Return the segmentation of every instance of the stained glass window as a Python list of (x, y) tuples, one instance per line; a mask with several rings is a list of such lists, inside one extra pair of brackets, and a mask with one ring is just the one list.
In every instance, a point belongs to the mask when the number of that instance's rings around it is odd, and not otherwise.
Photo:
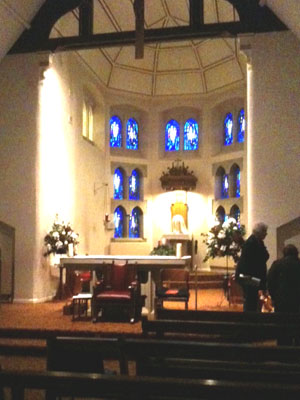
[(115, 148), (121, 148), (122, 146), (122, 123), (119, 117), (115, 116), (112, 116), (110, 120), (110, 147)]
[(132, 211), (130, 216), (129, 223), (129, 237), (132, 238), (138, 238), (140, 237), (141, 211), (138, 207), (135, 207)]
[(114, 227), (115, 225), (114, 232), (114, 238), (123, 238), (124, 236), (124, 231), (125, 217), (125, 213), (124, 209), (120, 206), (116, 208), (114, 212)]
[(235, 219), (239, 224), (240, 220), (240, 210), (238, 206), (237, 205), (233, 205), (231, 208), (230, 212), (230, 216), (234, 218), (235, 218)]
[(167, 124), (165, 130), (165, 150), (168, 151), (179, 151), (180, 139), (180, 128), (179, 123), (175, 120), (170, 120)]
[(225, 118), (224, 123), (224, 144), (225, 146), (230, 145), (233, 143), (233, 120), (232, 113), (228, 113)]
[(138, 148), (138, 125), (134, 118), (130, 118), (127, 122), (127, 127), (126, 132), (127, 130), (126, 139), (126, 148), (128, 149), (137, 150)]
[(225, 173), (222, 177), (222, 183), (221, 198), (228, 198), (229, 196), (229, 188), (228, 175), (226, 174)]
[(240, 183), (241, 175), (240, 170), (238, 167), (235, 172), (235, 184), (236, 186), (235, 197), (240, 197), (240, 189), (241, 181)]
[(220, 223), (224, 223), (225, 221), (226, 216), (225, 209), (221, 206), (220, 205), (216, 211), (216, 218)]
[(245, 132), (245, 127), (246, 123), (245, 120), (245, 116), (244, 109), (241, 109), (238, 116), (238, 126), (237, 141), (240, 143), (244, 142)]
[(124, 180), (124, 176), (123, 171), (119, 168), (117, 168), (114, 173), (113, 181), (114, 193), (114, 199), (118, 199), (120, 200), (124, 199), (124, 186), (123, 182)]
[(197, 150), (198, 148), (198, 134), (199, 136), (198, 129), (198, 123), (193, 119), (188, 119), (185, 124), (184, 127), (184, 150)]
[(140, 198), (140, 178), (139, 174), (137, 170), (133, 170), (131, 175), (129, 178), (129, 200), (139, 200)]

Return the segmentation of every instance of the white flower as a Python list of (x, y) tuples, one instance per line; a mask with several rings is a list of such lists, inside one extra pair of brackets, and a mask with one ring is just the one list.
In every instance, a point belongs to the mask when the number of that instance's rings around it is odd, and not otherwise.
[(219, 232), (217, 237), (220, 239), (224, 239), (226, 236), (225, 231), (224, 230), (220, 230), (220, 232)]
[(55, 232), (53, 232), (52, 236), (54, 237), (52, 238), (59, 239), (59, 234), (56, 230)]
[(236, 219), (232, 217), (231, 216), (228, 220), (228, 224), (232, 224), (236, 225)]
[(224, 245), (223, 244), (220, 248), (221, 251), (225, 252), (226, 250), (226, 246)]

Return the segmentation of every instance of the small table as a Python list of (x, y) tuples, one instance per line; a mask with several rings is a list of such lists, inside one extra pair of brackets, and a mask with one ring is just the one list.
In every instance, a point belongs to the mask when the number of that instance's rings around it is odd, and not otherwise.
[(77, 320), (81, 318), (87, 318), (92, 316), (90, 315), (91, 316), (88, 315), (89, 305), (91, 306), (92, 293), (80, 293), (77, 295), (73, 296), (72, 301), (73, 299), (73, 314), (72, 321)]

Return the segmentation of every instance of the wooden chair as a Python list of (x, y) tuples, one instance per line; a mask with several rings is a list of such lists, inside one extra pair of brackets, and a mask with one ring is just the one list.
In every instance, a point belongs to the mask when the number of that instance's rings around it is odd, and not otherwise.
[(118, 318), (126, 314), (130, 322), (132, 323), (139, 319), (141, 315), (141, 311), (146, 297), (141, 295), (140, 284), (137, 279), (134, 267), (131, 267), (124, 263), (119, 264), (113, 263), (101, 281), (98, 281), (93, 289), (92, 306), (92, 314), (93, 322), (97, 321), (101, 312), (101, 317), (117, 314)]
[(163, 308), (164, 301), (179, 302), (184, 302), (186, 311), (188, 308), (188, 303), (190, 294), (189, 291), (189, 271), (185, 270), (175, 269), (163, 269), (160, 274), (161, 282), (160, 286), (156, 287), (155, 308)]

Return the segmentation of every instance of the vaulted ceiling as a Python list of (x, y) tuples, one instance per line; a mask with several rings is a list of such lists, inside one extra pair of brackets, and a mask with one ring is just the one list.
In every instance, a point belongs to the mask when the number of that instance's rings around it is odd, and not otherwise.
[[(247, 0), (204, 0), (201, 23), (214, 28), (196, 33), (188, 30), (191, 23), (190, 4), (189, 0), (145, 0), (144, 13), (145, 44), (143, 50), (143, 58), (139, 59), (135, 58), (135, 46), (127, 32), (135, 32), (136, 22), (133, 5), (135, 0), (93, 0), (93, 14), (92, 18), (93, 34), (102, 45), (98, 46), (89, 41), (82, 41), (80, 46), (74, 46), (78, 54), (104, 85), (110, 88), (153, 96), (183, 94), (201, 94), (210, 93), (227, 86), (243, 81), (245, 77), (245, 61), (239, 51), (239, 40), (235, 30), (229, 30), (236, 26), (249, 34), (253, 34), (253, 28), (250, 23), (255, 19), (253, 14), (247, 21), (242, 11), (251, 9), (241, 9), (239, 4), (252, 3)], [(27, 34), (37, 24), (33, 18), (43, 4), (44, 0), (32, 0), (28, 3), (21, 0), (0, 0), (0, 21), (5, 20), (0, 26), (1, 43), (0, 56), (3, 57), (23, 31)], [(81, 0), (65, 0), (65, 4), (69, 2), (74, 4), (71, 10), (59, 18), (51, 30), (50, 39), (78, 37), (80, 14), (78, 6)], [(260, 0), (261, 6), (265, 4), (276, 10), (277, 15), (281, 13), (281, 20), (287, 24), (292, 18), (284, 7), (280, 8), (277, 0)], [(64, 49), (58, 41), (53, 52), (61, 51)], [(125, 34), (121, 39), (115, 40), (113, 34)], [(157, 32), (162, 32), (159, 41), (154, 36)], [(20, 52), (24, 46), (22, 42), (15, 52)], [(30, 42), (37, 34), (33, 31)], [(196, 10), (199, 10), (197, 3), (193, 0)], [(293, 0), (285, 0), (292, 6)], [(299, 5), (295, 4), (299, 15)], [(213, 31), (217, 26), (218, 32)]]

